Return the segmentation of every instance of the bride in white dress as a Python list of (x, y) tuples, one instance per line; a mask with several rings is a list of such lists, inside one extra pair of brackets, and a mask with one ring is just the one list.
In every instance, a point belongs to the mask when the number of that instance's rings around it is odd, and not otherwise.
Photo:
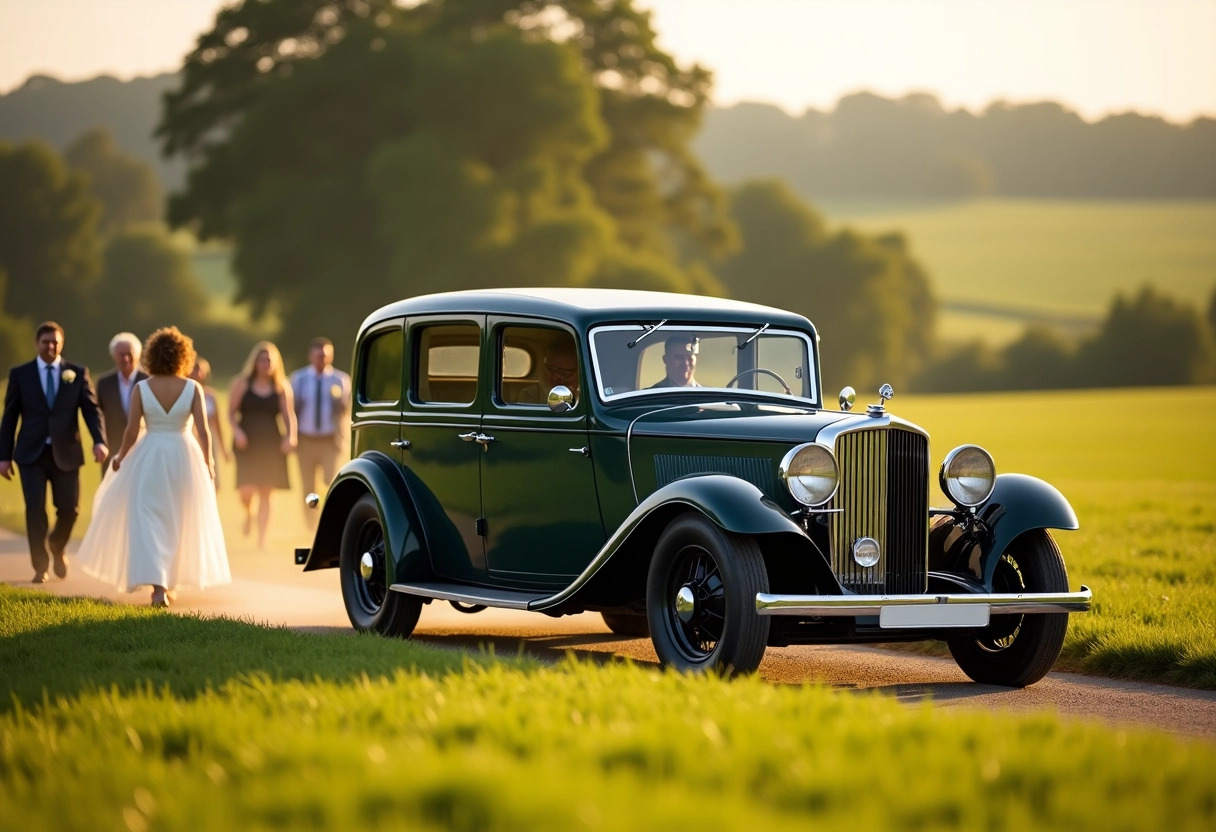
[[(195, 353), (191, 339), (172, 326), (153, 332), (142, 355), (151, 377), (138, 383), (131, 398), (127, 429), (109, 475), (104, 478), (94, 498), (93, 516), (76, 559), (86, 573), (126, 591), (151, 585), (153, 606), (168, 607), (166, 591), (182, 585), (202, 588), (231, 582), (227, 553), (213, 485), (214, 465), (201, 385), (185, 377), (194, 365)], [(147, 427), (141, 436), (141, 422)]]

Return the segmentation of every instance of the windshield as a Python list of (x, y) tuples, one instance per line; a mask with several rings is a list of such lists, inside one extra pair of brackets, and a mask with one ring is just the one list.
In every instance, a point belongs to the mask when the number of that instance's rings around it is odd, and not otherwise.
[(595, 328), (591, 333), (591, 348), (599, 394), (605, 402), (627, 397), (683, 390), (743, 390), (817, 401), (811, 340), (806, 333), (766, 328), (762, 325), (732, 326), (667, 323), (639, 341), (639, 336), (653, 327), (652, 323), (612, 325)]

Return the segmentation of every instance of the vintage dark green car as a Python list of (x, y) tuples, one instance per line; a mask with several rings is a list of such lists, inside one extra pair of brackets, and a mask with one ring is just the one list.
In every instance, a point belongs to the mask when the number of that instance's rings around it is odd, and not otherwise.
[(990, 454), (971, 444), (947, 453), (938, 478), (954, 507), (930, 508), (930, 444), (925, 431), (888, 413), (889, 386), (863, 413), (850, 413), (854, 392), (846, 387), (837, 410), (827, 408), (820, 385), (818, 338), (808, 319), (777, 309), (727, 300), (658, 293), (585, 289), (517, 289), (423, 295), (376, 310), (360, 328), (355, 354), (352, 456), (326, 494), (313, 546), (295, 553), (306, 570), (336, 567), (353, 627), (408, 637), (426, 603), (442, 599), (467, 612), (498, 606), (557, 616), (594, 610), (619, 634), (650, 635), (662, 664), (685, 670), (754, 671), (768, 645), (943, 639), (963, 670), (976, 681), (1021, 686), (1040, 680), (1058, 658), (1070, 613), (1089, 610), (1091, 591), (1070, 592), (1063, 557), (1046, 529), (1077, 529), (1077, 517), (1061, 493), (1040, 479), (996, 472)]

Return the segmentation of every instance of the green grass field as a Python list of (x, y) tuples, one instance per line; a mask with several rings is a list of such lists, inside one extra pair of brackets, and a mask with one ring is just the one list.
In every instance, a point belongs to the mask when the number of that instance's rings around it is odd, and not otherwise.
[(61, 598), (0, 586), (0, 819), (11, 829), (575, 829), (937, 829), (1208, 830), (1216, 820), (1216, 746), (1148, 731), (1120, 730), (1045, 714), (1017, 715), (906, 706), (887, 696), (676, 675), (622, 664), (563, 663), (553, 667), (444, 651), (407, 642), (343, 635), (309, 636), (230, 621), (172, 616), (148, 609)]
[(825, 203), (819, 206), (832, 225), (848, 225), (869, 232), (901, 230), (909, 240), (914, 254), (929, 271), (938, 297), (944, 306), (938, 333), (948, 341), (981, 338), (995, 344), (1017, 337), (1027, 322), (1041, 321), (1075, 333), (1102, 318), (1116, 292), (1133, 292), (1146, 283), (1204, 310), (1216, 286), (1216, 201), (1084, 201), (993, 199), (943, 203)]
[[(1032, 474), (1053, 483), (1070, 501), (1082, 522), (1080, 531), (1055, 533), (1067, 562), (1072, 588), (1088, 584), (1096, 594), (1093, 612), (1072, 617), (1060, 669), (1216, 689), (1216, 387), (1104, 391), (898, 397), (889, 404), (893, 412), (930, 430), (934, 466), (953, 446), (973, 441), (990, 449), (1000, 471)], [(278, 494), (269, 551), (287, 554), (299, 542), (300, 492)], [(23, 531), (21, 491), (16, 479), (0, 482), (0, 523), (15, 531)], [(221, 515), (231, 537), (242, 521), (239, 504), (229, 484), (220, 494)], [(98, 477), (96, 465), (84, 468), (82, 512), (76, 535), (84, 534)], [(949, 503), (938, 493), (934, 505)], [(220, 471), (232, 483), (232, 469)]]

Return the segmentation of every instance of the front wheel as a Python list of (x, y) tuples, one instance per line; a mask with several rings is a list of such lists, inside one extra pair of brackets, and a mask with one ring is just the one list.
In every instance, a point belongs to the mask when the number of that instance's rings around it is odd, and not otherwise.
[(647, 613), (652, 641), (661, 664), (690, 672), (751, 673), (758, 668), (767, 644), (770, 626), (769, 618), (757, 615), (755, 601), (757, 593), (768, 592), (768, 577), (759, 547), (753, 538), (727, 532), (699, 513), (690, 512), (677, 517), (661, 535), (649, 571), (647, 585)]
[(339, 558), (339, 570), (343, 597), (349, 619), (356, 630), (377, 632), (385, 636), (408, 637), (419, 619), (422, 602), (420, 598), (389, 591), (386, 540), (378, 506), (371, 494), (365, 494), (352, 507), (342, 533)]
[[(976, 682), (1022, 688), (1038, 681), (1050, 671), (1062, 649), (1069, 615), (1060, 613), (1015, 615), (993, 615), (989, 626), (977, 636), (954, 639), (947, 641), (950, 652), (964, 673)], [(992, 592), (1001, 594), (1068, 592), (1068, 579), (1062, 555), (1047, 530), (1036, 530), (1018, 536), (1002, 556), (994, 572)]]

